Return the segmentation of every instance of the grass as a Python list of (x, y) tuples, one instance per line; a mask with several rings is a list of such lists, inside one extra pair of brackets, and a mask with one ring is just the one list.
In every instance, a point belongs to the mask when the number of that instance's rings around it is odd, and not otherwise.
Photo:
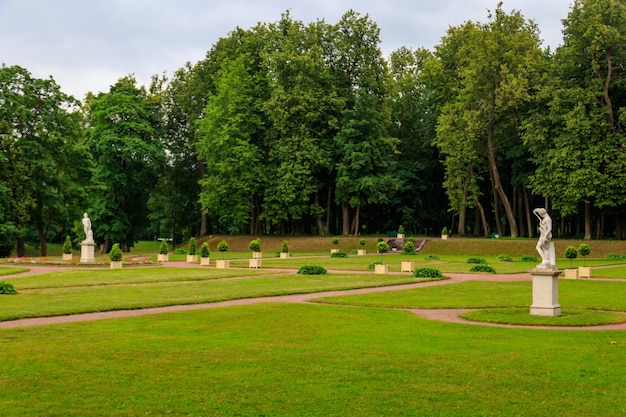
[(11, 275), (12, 275), (28, 271), (28, 269), (26, 268), (0, 267), (0, 276)]
[(501, 308), (499, 309), (486, 309), (473, 311), (461, 314), (460, 316), (469, 320), (482, 322), (515, 325), (559, 326), (574, 327), (621, 323), (626, 322), (626, 314), (583, 309), (567, 308), (562, 308), (561, 316), (555, 317), (530, 316), (528, 308)]
[(623, 398), (626, 394), (626, 367), (622, 366), (626, 347), (626, 338), (622, 332), (563, 332), (540, 330), (486, 328), (427, 321), (406, 312), (311, 305), (267, 304), (239, 307), (3, 331), (0, 346), (3, 352), (0, 373), (3, 389), (0, 404), (4, 417), (52, 415), (75, 416), (199, 415), (224, 416), (362, 416), (383, 415), (406, 416), (504, 416), (508, 415), (617, 416), (626, 414)]

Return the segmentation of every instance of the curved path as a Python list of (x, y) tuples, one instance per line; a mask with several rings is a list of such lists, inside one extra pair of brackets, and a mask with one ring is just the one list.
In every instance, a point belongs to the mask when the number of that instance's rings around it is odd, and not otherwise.
[[(423, 282), (381, 287), (319, 292), (313, 293), (240, 299), (209, 303), (171, 306), (130, 310), (121, 310), (49, 317), (31, 318), (0, 322), (0, 329), (10, 329), (44, 325), (90, 321), (117, 318), (133, 317), (156, 314), (184, 311), (188, 311), (265, 303), (308, 303), (317, 298), (402, 290), (439, 285), (444, 285), (468, 281), (489, 281), (498, 282), (529, 281), (533, 278), (527, 273), (503, 275), (483, 274), (462, 274), (452, 273), (446, 275), (449, 280)], [(403, 309), (426, 319), (464, 324), (497, 327), (564, 330), (626, 330), (626, 323), (580, 327), (506, 325), (471, 321), (463, 319), (460, 315), (472, 309)], [(32, 267), (30, 271), (2, 277), (7, 278), (42, 274), (71, 268), (60, 267), (38, 266)], [(200, 267), (183, 262), (167, 263), (171, 267)]]

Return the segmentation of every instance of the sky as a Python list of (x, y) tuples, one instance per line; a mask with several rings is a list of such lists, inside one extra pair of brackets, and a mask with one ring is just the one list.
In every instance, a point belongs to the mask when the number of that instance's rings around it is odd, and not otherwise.
[[(53, 78), (63, 91), (82, 100), (87, 92), (105, 92), (120, 78), (133, 73), (140, 85), (148, 85), (153, 74), (169, 75), (189, 62), (193, 64), (203, 59), (214, 44), (237, 27), (248, 29), (259, 23), (277, 22), (288, 9), (292, 19), (307, 23), (321, 20), (334, 25), (349, 9), (368, 16), (380, 29), (381, 49), (385, 57), (400, 47), (434, 49), (449, 28), (469, 21), (488, 22), (488, 11), (496, 9), (499, 0), (321, 0), (309, 1), (287, 0), (0, 0), (0, 64), (22, 66), (37, 78)], [(504, 11), (518, 10), (538, 25), (544, 45), (553, 50), (562, 43), (562, 19), (566, 17), (574, 0), (502, 0)]]

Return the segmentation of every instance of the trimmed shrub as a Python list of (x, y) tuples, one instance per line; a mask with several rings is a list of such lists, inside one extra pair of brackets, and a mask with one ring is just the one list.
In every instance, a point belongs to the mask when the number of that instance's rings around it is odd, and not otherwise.
[(159, 254), (164, 254), (162, 255), (168, 254), (169, 250), (169, 246), (166, 239), (162, 239), (161, 242), (159, 249)]
[(494, 268), (485, 264), (478, 264), (473, 266), (470, 270), (470, 272), (478, 272), (491, 273), (495, 274), (496, 272)]
[(408, 239), (407, 237), (407, 242), (413, 242), (414, 244), (414, 237), (409, 237)]
[(191, 237), (189, 241), (188, 252), (189, 255), (196, 255), (196, 241), (194, 237)]
[(403, 225), (400, 225), (398, 228), (398, 232), (396, 233), (400, 234), (404, 234), (405, 233), (405, 229), (404, 229)]
[(414, 270), (413, 275), (414, 277), (419, 278), (438, 278), (442, 277), (442, 275), (441, 271), (435, 268), (424, 267), (422, 268), (418, 268)]
[(345, 252), (335, 252), (330, 255), (332, 259), (333, 258), (347, 258), (348, 256), (349, 255)]
[(337, 237), (333, 237), (332, 240), (332, 244), (334, 245), (338, 245), (339, 243), (339, 239)]
[(533, 255), (524, 255), (520, 257), (519, 262), (528, 263), (534, 263), (539, 262), (539, 258), (537, 256)]
[(443, 227), (443, 228), (441, 232), (442, 235), (448, 235), (448, 231), (447, 227)]
[(0, 294), (7, 294), (5, 295), (17, 294), (17, 290), (15, 288), (11, 283), (4, 281), (0, 281)]
[(368, 269), (370, 270), (374, 270), (376, 265), (380, 265), (385, 264), (381, 261), (374, 261), (368, 265)]
[(284, 253), (288, 253), (289, 251), (288, 245), (288, 241), (286, 240), (284, 240), (282, 244), (281, 252)]
[(568, 246), (565, 251), (565, 257), (568, 259), (570, 259), (570, 267), (573, 267), (573, 259), (575, 259), (577, 257), (578, 253), (577, 249), (573, 246)]
[(389, 246), (386, 242), (382, 241), (381, 241), (377, 243), (377, 251), (380, 253), (384, 253), (388, 251), (389, 250)]
[(254, 252), (260, 252), (261, 250), (261, 240), (259, 239), (255, 239), (249, 242), (249, 249)]
[(365, 239), (361, 239), (360, 238), (359, 243), (361, 246), (365, 246), (366, 242), (366, 240)]
[(440, 259), (438, 255), (434, 254), (427, 254), (424, 259), (427, 260), (438, 260)]
[(63, 254), (72, 254), (72, 247), (71, 240), (69, 235), (67, 235), (65, 241), (63, 245)]
[(210, 252), (208, 242), (204, 242), (201, 247), (201, 251), (200, 249), (202, 259), (203, 258), (207, 258), (210, 256)]
[(304, 265), (299, 268), (298, 273), (298, 274), (305, 275), (322, 275), (327, 273), (327, 271), (323, 266), (319, 265)]
[(177, 255), (185, 255), (187, 254), (187, 250), (183, 248), (176, 248), (173, 253)]
[(404, 246), (402, 252), (402, 254), (409, 255), (416, 255), (416, 252), (414, 243), (412, 241), (408, 240)]
[(478, 257), (471, 257), (467, 259), (466, 263), (473, 264), (487, 264), (487, 262), (484, 258)]
[(511, 256), (503, 254), (499, 255), (498, 254), (497, 260), (503, 262), (513, 262), (513, 258)]
[(224, 252), (228, 251), (229, 247), (228, 243), (224, 240), (223, 240), (219, 242), (217, 246), (218, 251), (220, 251), (222, 255), (222, 260), (224, 257)]
[(615, 260), (621, 260), (626, 259), (626, 256), (622, 256), (616, 253), (610, 253), (606, 255), (606, 259)]
[(109, 254), (109, 257), (112, 262), (118, 262), (122, 260), (122, 252), (119, 243), (114, 243), (116, 244), (113, 244), (112, 248)]
[(585, 257), (590, 254), (591, 250), (589, 245), (585, 243), (581, 243), (578, 248), (578, 252), (582, 257), (583, 255), (584, 262), (584, 266), (586, 266), (586, 259)]

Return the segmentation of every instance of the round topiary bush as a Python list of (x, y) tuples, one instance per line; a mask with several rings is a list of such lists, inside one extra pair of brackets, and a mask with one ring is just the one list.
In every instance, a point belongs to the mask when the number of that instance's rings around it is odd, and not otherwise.
[(327, 270), (322, 266), (318, 265), (304, 265), (299, 268), (298, 273), (298, 274), (305, 275), (319, 275), (326, 274)]
[(349, 255), (345, 252), (336, 252), (329, 255), (333, 258), (347, 258), (348, 256)]
[(485, 264), (478, 264), (473, 266), (470, 270), (470, 272), (476, 272), (491, 273), (495, 274), (496, 272), (494, 268)]
[(333, 237), (332, 240), (332, 244), (334, 245), (338, 245), (339, 243), (339, 239), (337, 237)]
[(421, 268), (418, 268), (414, 270), (413, 275), (414, 277), (419, 278), (439, 278), (443, 277), (441, 271), (435, 268), (425, 267)]
[(361, 246), (365, 246), (366, 242), (366, 240), (365, 239), (361, 239), (360, 238), (359, 243)]
[(261, 250), (261, 240), (259, 239), (253, 239), (249, 244), (249, 249), (254, 252), (260, 252)]
[(402, 252), (402, 254), (409, 255), (416, 255), (415, 245), (414, 245), (413, 241), (408, 240), (404, 246)]
[(478, 257), (471, 257), (467, 259), (466, 263), (473, 264), (487, 264), (487, 262), (484, 258)]
[(63, 245), (63, 254), (72, 254), (72, 246), (70, 238), (70, 237), (71, 236), (67, 235), (65, 241)]
[(575, 259), (577, 257), (578, 253), (577, 249), (573, 246), (568, 246), (565, 251), (565, 257), (570, 260), (570, 267), (573, 267), (573, 259)]
[(169, 250), (169, 246), (166, 239), (162, 239), (161, 242), (159, 249), (159, 254), (163, 254), (164, 255), (168, 254)]
[(109, 257), (112, 262), (118, 262), (122, 260), (122, 252), (119, 243), (114, 243), (116, 244), (113, 244), (112, 248), (109, 254)]
[(11, 283), (4, 281), (0, 281), (0, 294), (7, 294), (5, 295), (17, 294), (17, 290), (15, 288)]
[(578, 248), (578, 252), (582, 257), (583, 255), (584, 262), (584, 266), (586, 266), (586, 259), (585, 257), (590, 254), (591, 250), (589, 245), (585, 243), (581, 243)]
[(218, 243), (217, 247), (218, 251), (220, 251), (222, 255), (222, 260), (224, 257), (224, 252), (228, 251), (229, 247), (228, 243), (224, 240), (222, 240)]

